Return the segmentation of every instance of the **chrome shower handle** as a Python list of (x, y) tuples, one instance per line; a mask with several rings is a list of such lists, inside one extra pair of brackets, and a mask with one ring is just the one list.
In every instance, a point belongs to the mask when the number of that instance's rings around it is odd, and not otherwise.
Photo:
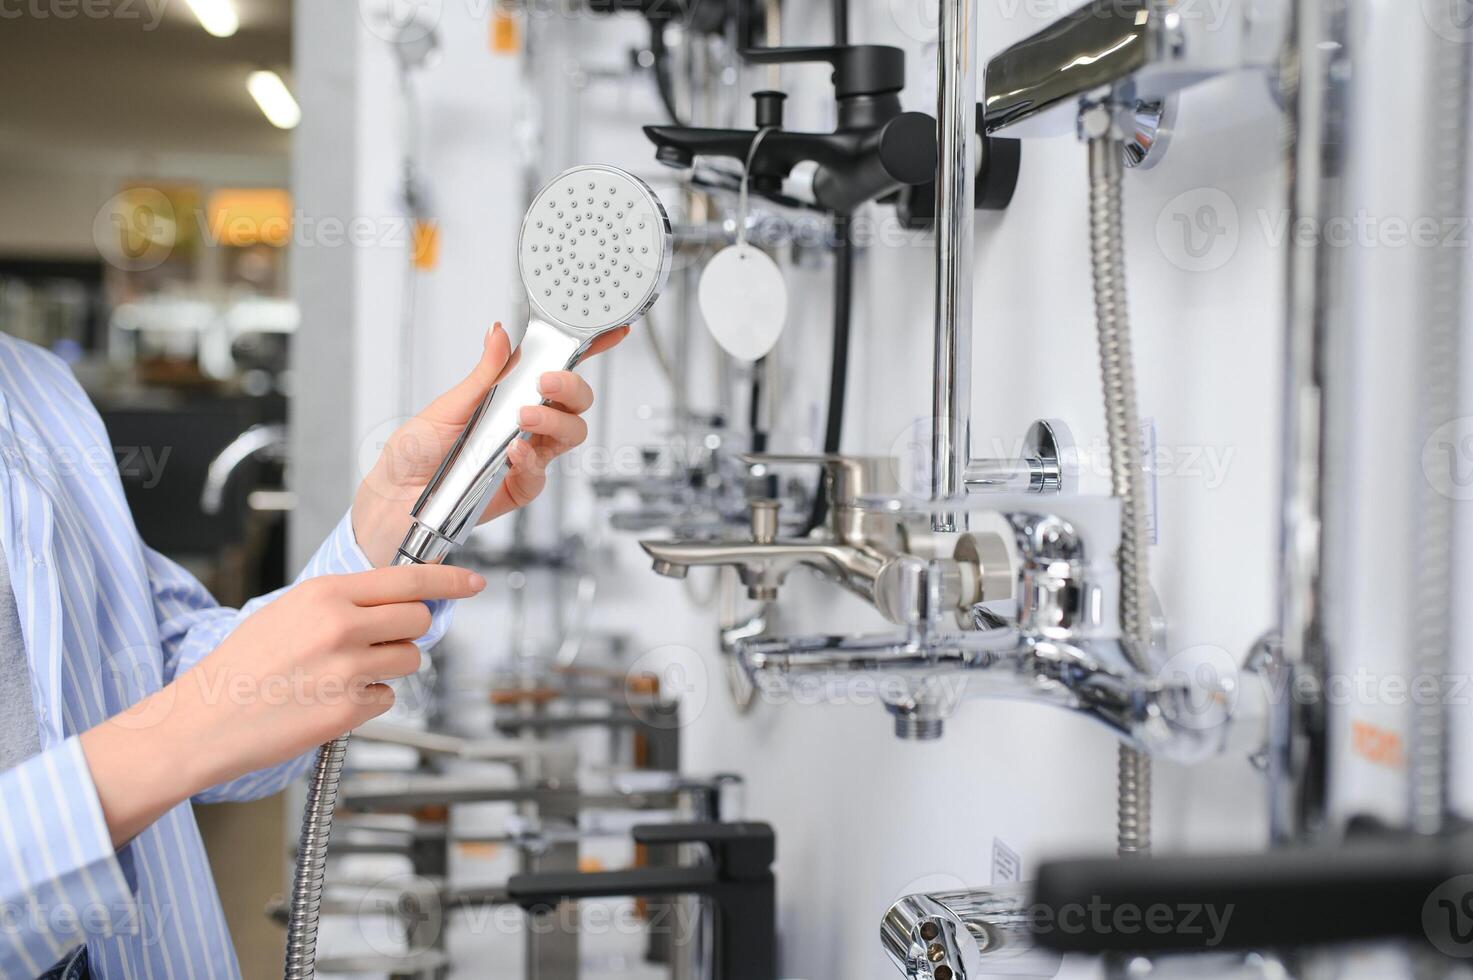
[(545, 403), (538, 389), (539, 378), (546, 372), (571, 369), (583, 358), (598, 335), (576, 336), (535, 318), (529, 324), (504, 376), (488, 393), (440, 465), (413, 508), (413, 523), (396, 555), (395, 564), (440, 562), (454, 548), (465, 542), (503, 480), (512, 443), (522, 435), (518, 416), (521, 408)]

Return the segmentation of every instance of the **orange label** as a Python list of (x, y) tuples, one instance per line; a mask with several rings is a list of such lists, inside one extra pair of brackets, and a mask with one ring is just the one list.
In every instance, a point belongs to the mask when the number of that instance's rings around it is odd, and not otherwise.
[(412, 259), (415, 269), (428, 270), (435, 268), (438, 262), (439, 246), (438, 226), (432, 221), (423, 219), (415, 221), (413, 234)]
[(1374, 764), (1397, 770), (1405, 768), (1405, 754), (1403, 738), (1400, 734), (1394, 731), (1362, 721), (1352, 721), (1352, 750), (1354, 754)]
[(496, 54), (516, 54), (520, 47), (519, 29), (515, 16), (509, 11), (498, 9), (493, 12), (490, 27), (490, 50)]

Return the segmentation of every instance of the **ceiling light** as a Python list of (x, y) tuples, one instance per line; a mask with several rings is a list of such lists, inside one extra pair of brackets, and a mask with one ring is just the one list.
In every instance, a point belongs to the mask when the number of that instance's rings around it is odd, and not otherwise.
[(275, 126), (282, 129), (294, 129), (301, 121), (301, 111), (297, 102), (277, 72), (266, 70), (259, 70), (251, 73), (247, 82), (248, 91), (269, 121)]
[(229, 37), (235, 34), (240, 24), (233, 0), (185, 0), (205, 31), (214, 36), (222, 38)]

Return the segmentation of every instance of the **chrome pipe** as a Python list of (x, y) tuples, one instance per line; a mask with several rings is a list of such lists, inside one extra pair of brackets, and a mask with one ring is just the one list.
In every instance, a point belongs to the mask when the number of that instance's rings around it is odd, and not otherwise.
[[(1335, 532), (1344, 528), (1327, 487), (1346, 485), (1335, 477), (1343, 468), (1336, 449), (1344, 432), (1336, 425), (1334, 392), (1328, 390), (1350, 317), (1344, 301), (1344, 250), (1315, 237), (1291, 240), (1288, 250), (1284, 375), (1283, 482), (1281, 512), (1279, 625), (1284, 669), (1303, 682), (1297, 689), (1322, 695), (1334, 632), (1329, 616), (1335, 596), (1326, 576)], [(1287, 167), (1290, 227), (1322, 227), (1346, 215), (1344, 172), (1350, 60), (1347, 0), (1296, 0), (1286, 82), (1290, 118)], [(1317, 697), (1282, 698), (1272, 709), (1267, 764), (1271, 836), (1277, 844), (1311, 837), (1323, 828), (1327, 813), (1328, 737), (1324, 703)]]
[(1042, 468), (1037, 461), (1025, 459), (988, 459), (968, 461), (964, 473), (964, 485), (968, 492), (1005, 492), (1016, 493), (1039, 492), (1044, 483)]
[[(932, 454), (932, 497), (939, 500), (959, 497), (965, 493), (965, 473), (970, 454), (971, 381), (975, 147), (974, 140), (977, 89), (976, 68), (976, 0), (939, 0), (938, 75), (938, 171), (936, 184), (935, 325)], [(957, 514), (939, 513), (931, 519), (934, 530), (955, 530), (959, 524)]]
[(269, 453), (278, 458), (284, 450), (287, 437), (286, 426), (278, 423), (253, 425), (244, 431), (218, 453), (209, 463), (200, 498), (200, 510), (213, 517), (221, 512), (227, 485), (239, 467), (259, 454)]

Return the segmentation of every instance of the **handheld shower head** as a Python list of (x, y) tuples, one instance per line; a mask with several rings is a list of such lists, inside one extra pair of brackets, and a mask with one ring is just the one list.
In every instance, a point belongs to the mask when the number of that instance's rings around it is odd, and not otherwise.
[(518, 247), (519, 269), (533, 311), (529, 324), (503, 378), (486, 397), (413, 508), (413, 523), (396, 557), (397, 564), (437, 562), (467, 538), (504, 476), (510, 445), (520, 434), (517, 416), (521, 407), (543, 403), (536, 384), (542, 373), (573, 368), (602, 333), (636, 321), (655, 303), (669, 273), (674, 240), (668, 216), (655, 193), (639, 178), (610, 166), (579, 166), (563, 172), (540, 191), (524, 216)]
[(564, 172), (538, 192), (524, 219), (519, 240), (518, 258), (521, 276), (536, 315), (567, 333), (591, 339), (606, 331), (636, 321), (654, 304), (668, 276), (673, 246), (670, 221), (658, 197), (642, 180), (621, 170), (603, 166), (580, 166)]

